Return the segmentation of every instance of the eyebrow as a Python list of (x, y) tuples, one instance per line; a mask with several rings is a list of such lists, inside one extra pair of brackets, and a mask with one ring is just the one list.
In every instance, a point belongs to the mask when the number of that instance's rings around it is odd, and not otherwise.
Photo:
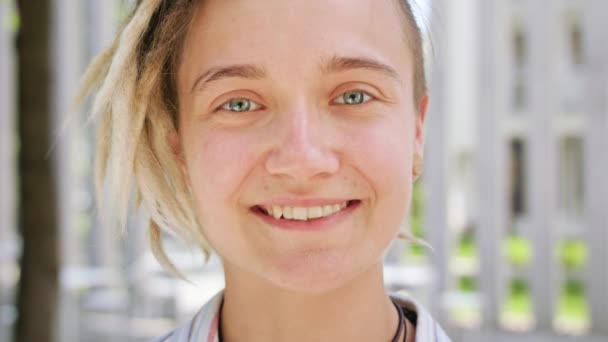
[(235, 77), (249, 79), (258, 80), (266, 77), (266, 72), (263, 68), (249, 64), (243, 64), (241, 65), (232, 65), (212, 68), (205, 72), (196, 79), (192, 87), (192, 92), (203, 90), (208, 84), (222, 79)]
[[(222, 79), (235, 77), (247, 79), (258, 80), (265, 78), (267, 73), (264, 69), (258, 66), (250, 64), (239, 64), (220, 67), (215, 67), (208, 70), (198, 77), (193, 84), (191, 91), (202, 91), (208, 84)], [(354, 57), (334, 56), (325, 63), (320, 66), (323, 73), (337, 73), (357, 69), (365, 69), (382, 73), (394, 79), (399, 82), (401, 81), (398, 73), (395, 69), (388, 65), (379, 61), (365, 57)]]
[(325, 73), (335, 73), (358, 69), (365, 69), (377, 72), (380, 72), (394, 79), (399, 82), (401, 82), (398, 72), (392, 67), (377, 60), (365, 57), (356, 57), (334, 56), (321, 66), (321, 70)]

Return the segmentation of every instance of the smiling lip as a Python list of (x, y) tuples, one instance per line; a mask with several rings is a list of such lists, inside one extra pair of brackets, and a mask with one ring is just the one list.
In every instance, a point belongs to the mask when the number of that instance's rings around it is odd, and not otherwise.
[(351, 215), (358, 208), (361, 203), (358, 199), (353, 201), (349, 201), (349, 205), (344, 209), (329, 216), (307, 220), (307, 221), (283, 219), (277, 219), (264, 213), (260, 207), (256, 206), (251, 209), (252, 213), (261, 219), (266, 223), (280, 229), (296, 231), (321, 231), (329, 229), (336, 226)]

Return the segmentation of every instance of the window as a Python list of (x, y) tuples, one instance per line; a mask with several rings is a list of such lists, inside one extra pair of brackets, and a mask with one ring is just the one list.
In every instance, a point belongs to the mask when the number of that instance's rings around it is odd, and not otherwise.
[(579, 16), (576, 12), (570, 11), (566, 14), (567, 36), (567, 40), (569, 48), (569, 54), (572, 65), (577, 66), (584, 64), (585, 60), (583, 37), (583, 33)]
[(525, 193), (526, 189), (526, 148), (524, 140), (519, 138), (511, 140), (510, 147), (510, 207), (510, 211), (513, 218), (520, 216), (525, 214), (527, 205)]
[(514, 63), (517, 68), (524, 68), (527, 61), (527, 39), (522, 28), (518, 26), (514, 31), (512, 39), (513, 39), (513, 51)]
[(528, 60), (528, 41), (523, 27), (520, 22), (522, 20), (516, 20), (512, 36), (512, 54), (514, 69), (512, 86), (511, 87), (511, 100), (513, 109), (517, 111), (523, 109), (526, 105), (527, 100), (526, 73), (526, 68)]
[(512, 96), (512, 105), (515, 110), (520, 110), (524, 108), (526, 104), (527, 100), (527, 89), (523, 75), (519, 74), (516, 74), (515, 77)]
[(583, 161), (584, 163), (582, 139), (579, 137), (569, 136), (561, 139), (559, 149), (558, 192), (558, 202), (560, 211), (567, 216), (574, 218), (580, 218), (583, 214), (584, 188)]

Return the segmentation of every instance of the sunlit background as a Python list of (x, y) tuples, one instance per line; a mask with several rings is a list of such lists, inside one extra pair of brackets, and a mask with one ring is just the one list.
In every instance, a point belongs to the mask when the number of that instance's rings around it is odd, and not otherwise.
[[(428, 119), (425, 174), (415, 187), (411, 215), (404, 225), (433, 246), (433, 250), (397, 241), (386, 256), (385, 280), (388, 290), (407, 290), (427, 306), (455, 341), (608, 341), (608, 23), (608, 0), (418, 0), (413, 4), (425, 33), (431, 103)], [(82, 112), (63, 125), (83, 71), (94, 55), (108, 46), (117, 28), (128, 14), (132, 0), (50, 0), (50, 25), (36, 27), (49, 32), (50, 102), (45, 114), (50, 116), (51, 141), (45, 142), (49, 160), (53, 161), (59, 245), (58, 273), (59, 287), (55, 317), (57, 341), (143, 341), (159, 335), (191, 317), (202, 304), (223, 286), (221, 264), (215, 255), (206, 266), (198, 252), (166, 237), (168, 254), (194, 284), (178, 280), (162, 271), (148, 250), (145, 213), (132, 212), (125, 233), (96, 220), (92, 175), (94, 127)], [(18, 208), (22, 205), (19, 182), (24, 171), (18, 164), (20, 147), (28, 143), (19, 136), (17, 32), (24, 27), (15, 0), (0, 0), (0, 341), (13, 341), (20, 308), (18, 294), (21, 275), (20, 256), (24, 245)]]

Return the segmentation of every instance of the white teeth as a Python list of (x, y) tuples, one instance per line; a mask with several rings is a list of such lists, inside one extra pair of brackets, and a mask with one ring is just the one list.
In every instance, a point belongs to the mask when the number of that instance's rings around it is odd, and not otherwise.
[(309, 219), (314, 218), (318, 218), (323, 216), (323, 210), (322, 208), (317, 206), (318, 207), (309, 207), (307, 213), (308, 213), (308, 217)]
[(294, 207), (293, 210), (293, 218), (299, 220), (307, 220), (307, 209), (302, 207)]
[(329, 216), (347, 207), (347, 202), (339, 204), (310, 207), (300, 207), (278, 206), (267, 207), (263, 208), (266, 213), (276, 219), (280, 219), (280, 218), (304, 221), (317, 218)]
[(293, 212), (292, 207), (283, 207), (283, 215), (285, 219), (293, 219)]
[(275, 219), (279, 219), (282, 215), (282, 208), (278, 206), (273, 206), (272, 211), (273, 209), (273, 212), (272, 217), (273, 215)]

